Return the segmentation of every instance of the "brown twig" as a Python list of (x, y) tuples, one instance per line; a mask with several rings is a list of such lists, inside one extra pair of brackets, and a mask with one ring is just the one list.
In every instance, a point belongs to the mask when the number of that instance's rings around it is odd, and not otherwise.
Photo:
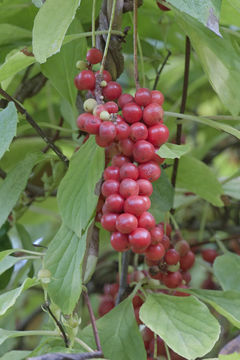
[[(200, 247), (205, 246), (203, 245), (213, 244), (214, 242), (210, 240), (205, 240), (207, 241), (203, 241), (190, 244), (191, 248), (192, 249), (194, 250), (199, 248)], [(232, 235), (228, 237), (221, 240), (223, 242), (234, 240), (240, 240), (240, 235), (238, 234), (234, 235)]]
[(128, 284), (127, 283), (128, 267), (129, 261), (130, 251), (126, 251), (128, 252), (124, 252), (122, 256), (122, 271), (120, 275), (120, 280), (119, 289), (116, 300), (116, 305), (117, 305), (124, 299), (126, 292)]
[(138, 37), (137, 30), (137, 25), (138, 27), (137, 20), (137, 13), (138, 7), (137, 0), (133, 0), (133, 49), (134, 55), (133, 53), (134, 59), (134, 76), (136, 88), (136, 90), (138, 90), (140, 86), (139, 83), (138, 62), (137, 51), (137, 35)]
[(167, 63), (168, 60), (171, 55), (172, 54), (170, 50), (167, 50), (168, 52), (162, 64), (157, 72), (157, 74), (154, 82), (153, 89), (154, 90), (156, 89), (160, 78), (160, 76), (164, 68)]
[(81, 360), (101, 358), (103, 356), (102, 352), (98, 351), (94, 352), (84, 353), (75, 354), (59, 353), (51, 353), (42, 355), (35, 357), (28, 358), (28, 360)]
[(101, 347), (100, 340), (96, 324), (96, 321), (91, 304), (89, 299), (88, 294), (87, 292), (83, 292), (84, 297), (86, 304), (88, 308), (89, 313), (92, 326), (95, 340), (97, 348), (97, 350), (101, 352), (102, 354), (102, 349)]
[(50, 147), (56, 154), (60, 159), (60, 160), (64, 162), (67, 167), (69, 165), (69, 161), (67, 158), (56, 145), (54, 145), (45, 133), (34, 120), (31, 116), (26, 110), (26, 109), (21, 106), (16, 100), (1, 88), (0, 89), (0, 94), (8, 101), (13, 101), (15, 105), (17, 110), (23, 115), (24, 115), (26, 119), (29, 123), (36, 131), (40, 136)]
[[(190, 53), (191, 47), (190, 40), (187, 36), (186, 38), (185, 53), (185, 60), (184, 79), (183, 84), (182, 99), (181, 103), (180, 112), (182, 115), (185, 111), (186, 103), (187, 99), (188, 83), (189, 76), (190, 60)], [(176, 184), (176, 183), (179, 160), (177, 157), (174, 161), (173, 168), (172, 177), (171, 181), (174, 188)], [(179, 123), (177, 125), (176, 144), (180, 145), (181, 143), (182, 129), (182, 125), (183, 124)], [(179, 120), (178, 118), (177, 121)]]

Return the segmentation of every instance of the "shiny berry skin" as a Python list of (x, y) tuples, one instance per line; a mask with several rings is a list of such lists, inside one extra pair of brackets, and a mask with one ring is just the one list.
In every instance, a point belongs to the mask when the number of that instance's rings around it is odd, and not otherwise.
[(136, 142), (136, 141), (140, 140), (144, 140), (147, 139), (148, 135), (148, 130), (146, 126), (142, 123), (141, 122), (137, 122), (133, 124), (132, 124), (130, 128), (130, 135), (132, 140)]
[(138, 217), (145, 211), (146, 211), (146, 204), (142, 196), (138, 196), (134, 195), (136, 196), (131, 196), (126, 199), (124, 203), (124, 212), (132, 214)]
[(135, 94), (135, 102), (140, 106), (144, 106), (144, 107), (151, 103), (152, 98), (151, 91), (149, 89), (145, 88), (141, 88), (137, 90)]
[(152, 103), (150, 104), (144, 108), (143, 115), (143, 120), (146, 125), (151, 126), (155, 125), (161, 121), (163, 120), (163, 110), (161, 106), (155, 103)]
[(145, 179), (138, 179), (137, 182), (139, 186), (139, 195), (150, 196), (151, 196), (153, 191), (153, 187), (150, 181), (149, 181)]
[(121, 181), (119, 189), (119, 194), (124, 198), (128, 198), (129, 196), (138, 195), (139, 191), (139, 186), (136, 181), (130, 178), (125, 178)]
[(152, 214), (146, 211), (142, 213), (138, 220), (139, 226), (139, 227), (147, 229), (149, 231), (155, 227), (155, 220)]
[(96, 81), (94, 73), (90, 70), (83, 70), (75, 77), (74, 81), (75, 85), (78, 90), (94, 90)]
[(93, 118), (93, 115), (89, 113), (83, 113), (79, 115), (77, 119), (77, 126), (80, 130), (85, 131), (86, 131), (85, 127), (86, 125), (86, 121)]
[(139, 249), (141, 250), (145, 249), (149, 246), (151, 241), (151, 237), (149, 231), (143, 228), (138, 228), (132, 232), (129, 236), (129, 241), (130, 245), (134, 247), (135, 249)]
[(120, 171), (118, 167), (114, 166), (110, 166), (108, 167), (104, 170), (103, 177), (104, 175), (104, 180), (109, 180), (111, 179), (119, 181), (120, 179)]
[(105, 103), (104, 106), (106, 110), (107, 111), (111, 114), (112, 113), (117, 113), (119, 109), (118, 110), (118, 106), (115, 102), (111, 101), (109, 101)]
[(163, 238), (164, 234), (161, 228), (160, 228), (156, 226), (152, 229), (151, 228), (150, 234), (151, 232), (151, 243), (153, 244), (157, 244), (161, 242)]
[(215, 259), (218, 255), (217, 251), (213, 249), (203, 249), (201, 253), (203, 259), (208, 262), (212, 264), (213, 263)]
[(144, 201), (145, 205), (145, 211), (148, 211), (146, 210), (150, 209), (151, 205), (151, 201), (149, 197), (147, 196), (141, 196)]
[(161, 106), (163, 104), (164, 100), (164, 96), (160, 91), (156, 90), (152, 90), (151, 92), (152, 98), (152, 103), (156, 103), (160, 105)]
[(129, 157), (132, 156), (134, 143), (131, 139), (127, 138), (126, 139), (120, 140), (119, 143), (119, 147), (121, 151), (124, 155), (129, 156)]
[(158, 147), (167, 142), (167, 141), (169, 137), (169, 131), (166, 125), (162, 124), (156, 124), (158, 125), (151, 126), (148, 130), (148, 136), (147, 140), (153, 144), (154, 146)]
[(130, 126), (124, 121), (118, 121), (115, 126), (116, 128), (116, 140), (123, 140), (128, 138), (130, 134)]
[(106, 110), (103, 104), (100, 104), (96, 106), (93, 111), (93, 115), (97, 116), (99, 117), (102, 112), (105, 111), (106, 111)]
[(155, 163), (156, 162), (150, 161), (139, 165), (138, 170), (139, 168), (139, 178), (149, 180), (150, 182), (154, 182), (155, 181), (160, 177), (161, 173), (160, 167)]
[(122, 213), (124, 214), (119, 215), (116, 221), (116, 227), (118, 231), (124, 234), (129, 234), (133, 231), (138, 227), (138, 223), (137, 219), (134, 215), (126, 213)]
[(150, 245), (147, 249), (145, 253), (147, 259), (155, 261), (162, 259), (165, 253), (165, 249), (163, 245), (161, 243), (154, 245)]
[(95, 48), (90, 48), (92, 49), (88, 50), (86, 57), (87, 61), (91, 64), (97, 64), (101, 62), (102, 60), (102, 56), (103, 56), (101, 51), (100, 50)]
[(188, 272), (182, 272), (182, 276), (183, 280), (185, 283), (186, 284), (188, 285), (190, 283), (191, 279), (191, 274)]
[(183, 240), (181, 240), (176, 243), (175, 248), (179, 254), (181, 258), (182, 257), (184, 256), (189, 252), (190, 248), (190, 247), (187, 241)]
[(180, 266), (183, 271), (186, 271), (190, 269), (193, 265), (195, 261), (195, 256), (193, 252), (192, 251), (188, 251), (188, 253), (184, 256), (180, 257)]
[(95, 137), (96, 144), (101, 147), (105, 148), (109, 146), (110, 142), (102, 138), (97, 134)]
[(170, 240), (168, 236), (166, 235), (164, 235), (161, 242), (167, 251), (169, 249), (170, 245)]
[(121, 86), (117, 82), (111, 81), (106, 85), (108, 86), (104, 87), (102, 92), (104, 97), (109, 100), (114, 100), (118, 99), (122, 92), (122, 90)]
[(118, 104), (121, 109), (128, 103), (133, 102), (134, 100), (133, 96), (129, 94), (125, 93), (123, 95), (122, 93), (118, 100)]
[(139, 163), (144, 163), (152, 159), (153, 156), (155, 152), (155, 149), (153, 145), (149, 142), (145, 140), (139, 140), (134, 144), (133, 151), (133, 156), (135, 161)]
[(124, 203), (124, 199), (118, 194), (112, 194), (106, 198), (105, 205), (109, 212), (116, 213), (121, 213), (123, 209)]
[(110, 238), (111, 244), (114, 249), (115, 250), (119, 252), (123, 252), (129, 249), (130, 245), (128, 240), (128, 236), (119, 232), (114, 232), (111, 236), (111, 240)]
[(104, 214), (101, 219), (101, 224), (104, 229), (110, 232), (112, 232), (116, 231), (116, 222), (118, 215), (113, 213), (107, 213), (109, 214)]
[[(103, 75), (102, 73), (103, 77), (103, 80), (107, 81), (105, 82), (110, 82), (112, 80), (112, 76), (111, 75), (107, 70), (103, 70)], [(95, 77), (101, 72), (99, 71), (98, 70), (95, 74)]]
[(99, 117), (91, 115), (93, 116), (85, 120), (85, 127), (86, 131), (90, 134), (98, 134), (99, 132), (99, 128), (101, 124), (101, 121)]
[(123, 107), (122, 112), (124, 118), (128, 123), (132, 124), (141, 120), (142, 116), (142, 111), (140, 106), (135, 103), (131, 102), (132, 103), (128, 103)]
[(99, 128), (99, 136), (104, 140), (110, 142), (114, 140), (116, 136), (116, 128), (114, 124), (110, 121), (105, 121), (103, 122), (102, 122)]
[(112, 194), (117, 194), (119, 193), (119, 189), (120, 183), (118, 181), (111, 179), (110, 180), (106, 180), (102, 185), (101, 191), (103, 196), (106, 197), (110, 196)]
[[(169, 11), (170, 9), (165, 6), (157, 1), (157, 4), (160, 10), (165, 11)], [(163, 0), (164, 2), (166, 1), (164, 0)]]
[(175, 288), (179, 286), (182, 282), (182, 276), (180, 272), (178, 271), (174, 272), (171, 272), (163, 276), (163, 282), (166, 287), (171, 288)]
[(131, 179), (136, 180), (138, 179), (139, 175), (138, 167), (132, 163), (128, 162), (130, 163), (124, 163), (120, 169), (120, 178), (123, 179), (127, 178)]
[(166, 253), (164, 258), (165, 262), (169, 265), (176, 265), (180, 259), (180, 255), (179, 254), (175, 249), (169, 249)]
[(120, 167), (124, 164), (128, 162), (130, 162), (129, 158), (124, 155), (119, 154), (115, 155), (112, 159), (112, 165), (116, 167)]
[(111, 283), (113, 284), (105, 284), (104, 287), (104, 294), (111, 295), (113, 297), (115, 297), (119, 290), (119, 284), (115, 283)]

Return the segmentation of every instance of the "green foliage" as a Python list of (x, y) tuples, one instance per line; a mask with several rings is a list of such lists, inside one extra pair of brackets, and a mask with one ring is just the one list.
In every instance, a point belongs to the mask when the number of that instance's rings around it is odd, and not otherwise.
[(214, 273), (218, 280), (224, 290), (233, 290), (240, 291), (240, 284), (238, 280), (239, 279), (240, 265), (240, 258), (237, 254), (229, 253), (224, 254), (224, 255), (217, 257), (213, 265)]
[(195, 298), (193, 297), (176, 297), (163, 294), (152, 294), (147, 297), (146, 301), (142, 306), (140, 310), (140, 318), (149, 328), (160, 336), (167, 344), (172, 349), (179, 354), (190, 360), (195, 359), (206, 354), (211, 350), (218, 338), (220, 333), (220, 327), (216, 319), (211, 314), (206, 306)]
[(7, 107), (7, 108), (1, 111), (0, 114), (0, 131), (1, 135), (0, 144), (0, 158), (2, 157), (5, 152), (9, 149), (9, 146), (12, 141), (13, 137), (16, 135), (17, 123), (18, 120), (17, 113), (15, 106), (13, 102), (10, 102)]
[(161, 170), (161, 175), (159, 179), (155, 182), (153, 184), (153, 193), (151, 196), (151, 211), (156, 218), (157, 219), (159, 215), (159, 212), (164, 212), (168, 211), (173, 207), (174, 191), (174, 190), (164, 170)]
[(17, 351), (18, 350), (15, 350), (11, 351), (7, 353), (1, 357), (0, 356), (0, 360), (13, 360), (11, 359), (18, 360), (22, 360), (26, 359), (26, 358), (30, 353), (30, 351), (25, 351), (21, 350)]
[(15, 52), (9, 54), (5, 61), (0, 67), (0, 82), (9, 78), (13, 76), (22, 70), (29, 66), (35, 62), (35, 58), (33, 56), (29, 56), (25, 55), (22, 51), (13, 51)]
[(168, 143), (164, 144), (163, 144), (157, 152), (157, 153), (160, 157), (165, 158), (172, 159), (179, 158), (183, 155), (190, 151), (191, 147), (190, 144), (183, 145), (179, 145)]

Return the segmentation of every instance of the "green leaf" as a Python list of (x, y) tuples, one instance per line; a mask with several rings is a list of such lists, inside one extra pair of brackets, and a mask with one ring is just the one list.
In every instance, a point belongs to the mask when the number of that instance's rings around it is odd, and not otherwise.
[(96, 145), (94, 137), (90, 137), (86, 143), (80, 147), (78, 151), (71, 159), (69, 168), (59, 187), (58, 194), (59, 209), (65, 224), (80, 237), (82, 233), (86, 228), (92, 216), (98, 201), (98, 196), (94, 193), (97, 182), (100, 180), (104, 167), (104, 150)]
[(13, 53), (15, 54), (10, 55), (0, 67), (0, 82), (14, 75), (27, 67), (35, 62), (35, 58), (32, 56), (28, 56), (23, 53), (24, 52), (18, 51)]
[(172, 159), (179, 158), (183, 155), (190, 151), (191, 147), (190, 144), (183, 145), (179, 145), (170, 143), (165, 143), (167, 144), (163, 144), (157, 152), (158, 155), (163, 158), (168, 158)]
[(22, 259), (18, 257), (8, 256), (7, 256), (5, 257), (1, 260), (0, 261), (0, 275), (4, 273), (7, 270), (13, 266), (19, 261)]
[(220, 38), (186, 15), (178, 12), (176, 18), (185, 33), (188, 35), (201, 63), (204, 70), (213, 88), (216, 92), (223, 103), (232, 114), (233, 115), (237, 115), (240, 110), (240, 103), (236, 100), (240, 95), (239, 85), (240, 79), (240, 62), (239, 55), (230, 38), (225, 32), (224, 34), (224, 38)]
[(34, 279), (27, 278), (21, 286), (17, 288), (6, 292), (1, 295), (0, 296), (0, 316), (4, 315), (15, 303), (17, 299), (23, 292), (31, 287), (32, 287), (39, 284), (39, 282), (37, 279), (33, 278)]
[(0, 203), (5, 205), (0, 207), (0, 226), (5, 222), (9, 214), (17, 202), (20, 195), (25, 188), (29, 177), (32, 171), (33, 166), (44, 158), (43, 154), (39, 153), (34, 153), (28, 155), (21, 161), (11, 170), (9, 172), (7, 176), (0, 186)]
[(220, 35), (219, 30), (219, 19), (221, 4), (221, 0), (200, 0), (202, 1), (196, 0), (166, 0), (176, 8), (182, 12), (184, 12), (197, 20), (218, 35)]
[(51, 242), (46, 253), (45, 260), (45, 266), (51, 273), (52, 277), (51, 281), (48, 285), (48, 292), (51, 298), (61, 309), (66, 314), (70, 314), (73, 310), (80, 296), (82, 289), (82, 265), (86, 247), (87, 229), (81, 237), (78, 237), (70, 228), (63, 224)]
[(186, 189), (194, 193), (216, 206), (224, 206), (220, 197), (223, 193), (222, 185), (218, 181), (215, 175), (209, 167), (201, 161), (194, 158), (190, 156), (185, 155), (180, 159), (177, 180), (177, 187)]
[(153, 183), (153, 193), (151, 196), (151, 207), (150, 211), (154, 214), (153, 215), (157, 217), (158, 213), (161, 212), (166, 212), (170, 210), (173, 206), (174, 192), (174, 190), (164, 170), (162, 168), (161, 173), (161, 175), (159, 179)]
[(0, 135), (1, 133), (0, 142), (0, 159), (1, 159), (4, 153), (8, 150), (13, 138), (16, 134), (18, 117), (17, 114), (16, 108), (13, 102), (9, 102), (8, 106), (4, 110), (0, 111)]
[(227, 182), (222, 185), (223, 186), (224, 194), (229, 196), (235, 199), (240, 200), (240, 194), (239, 190), (240, 186), (240, 177), (237, 177)]
[(31, 352), (32, 351), (26, 351), (14, 350), (6, 353), (2, 356), (1, 355), (0, 360), (22, 360), (26, 359)]
[[(132, 303), (130, 298), (127, 298), (103, 317), (97, 320), (97, 326), (103, 351), (105, 357), (114, 360), (131, 360), (135, 359), (142, 360), (146, 360), (146, 353), (141, 335), (136, 322), (133, 309)], [(95, 346), (95, 342), (93, 336), (92, 327), (88, 326), (80, 333), (80, 337), (84, 339), (89, 346)]]
[(60, 50), (63, 40), (68, 28), (72, 21), (74, 17), (81, 0), (51, 0), (44, 3), (44, 4), (40, 9), (36, 17), (35, 18), (33, 30), (33, 52), (38, 62), (43, 63), (45, 62), (47, 58), (56, 53)]
[(225, 355), (219, 354), (219, 360), (239, 360), (239, 352), (233, 352), (235, 353)]
[(214, 273), (217, 279), (221, 286), (224, 290), (231, 290), (240, 291), (240, 284), (239, 280), (240, 268), (240, 256), (236, 254), (230, 253), (228, 253), (221, 256), (218, 256), (215, 260), (213, 266)]
[(10, 24), (0, 24), (0, 46), (11, 43), (13, 43), (19, 40), (24, 39), (31, 39), (32, 34), (30, 33), (32, 32), (21, 27)]
[[(48, 59), (46, 63), (41, 66), (43, 72), (45, 76), (49, 79), (60, 94), (64, 98), (75, 108), (75, 104), (77, 92), (76, 88), (73, 81), (78, 71), (75, 65), (78, 60), (85, 57), (87, 47), (86, 38), (80, 40), (76, 43), (70, 43), (62, 47), (60, 52)], [(68, 32), (69, 34), (82, 32), (82, 27), (79, 21), (76, 18), (71, 25)]]
[(211, 314), (206, 305), (205, 305), (194, 297), (176, 297), (158, 293), (160, 294), (149, 294), (146, 301), (142, 306), (140, 310), (140, 318), (149, 328), (160, 336), (167, 344), (174, 351), (187, 359), (192, 360), (202, 356), (210, 351), (218, 339), (220, 332), (220, 327), (216, 319)]
[(232, 291), (222, 291), (210, 290), (192, 289), (188, 292), (200, 298), (203, 301), (209, 303), (218, 312), (229, 320), (236, 327), (240, 328), (240, 315), (239, 311), (240, 307), (240, 292)]

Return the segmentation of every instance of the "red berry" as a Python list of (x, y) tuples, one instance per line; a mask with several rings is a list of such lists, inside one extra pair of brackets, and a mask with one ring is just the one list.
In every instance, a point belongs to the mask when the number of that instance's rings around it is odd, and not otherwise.
[(105, 204), (108, 211), (114, 213), (121, 213), (123, 209), (124, 203), (124, 199), (118, 194), (112, 194), (106, 198)]
[(99, 316), (103, 316), (107, 313), (114, 308), (115, 304), (113, 299), (112, 296), (106, 295), (102, 297), (101, 302), (98, 309)]
[(176, 265), (180, 259), (180, 256), (178, 252), (174, 249), (169, 249), (166, 253), (164, 258), (165, 262), (169, 265)]
[(149, 181), (145, 179), (138, 179), (137, 182), (139, 186), (139, 195), (150, 196), (151, 196), (153, 191), (153, 187), (150, 181)]
[(134, 307), (134, 312), (136, 321), (139, 326), (140, 324), (141, 326), (142, 322), (139, 315), (140, 307), (136, 307), (135, 309)]
[(105, 110), (111, 114), (112, 113), (117, 113), (118, 111), (118, 106), (115, 102), (111, 101), (109, 101), (105, 103), (104, 106)]
[[(169, 11), (170, 9), (165, 6), (157, 1), (157, 4), (160, 10), (161, 9), (163, 11)], [(165, 0), (161, 0), (164, 1), (165, 3)]]
[(139, 105), (144, 107), (151, 103), (152, 98), (151, 91), (149, 89), (145, 88), (141, 88), (137, 90), (135, 96), (135, 102)]
[(150, 104), (144, 108), (143, 115), (143, 119), (146, 125), (151, 126), (155, 125), (161, 121), (163, 120), (163, 110), (161, 106), (156, 103), (152, 103)]
[(92, 119), (93, 115), (89, 113), (83, 113), (79, 115), (77, 119), (77, 126), (80, 130), (85, 131), (86, 131), (85, 126), (86, 126), (86, 122), (88, 119)]
[(139, 163), (144, 163), (152, 159), (153, 156), (155, 152), (154, 146), (149, 142), (145, 140), (139, 140), (134, 144), (133, 151), (134, 160)]
[(110, 142), (114, 140), (116, 136), (116, 128), (114, 124), (110, 121), (106, 121), (102, 122), (99, 128), (99, 134), (100, 138), (106, 141)]
[[(111, 75), (107, 70), (103, 70), (102, 76), (103, 74), (103, 80), (107, 81), (105, 82), (110, 82), (112, 80), (112, 76)], [(96, 77), (100, 72), (101, 71), (97, 71), (95, 74)]]
[[(157, 355), (159, 356), (161, 355), (165, 356), (166, 354), (164, 343), (162, 339), (158, 336), (157, 339)], [(149, 350), (152, 355), (154, 354), (155, 344), (155, 339), (152, 339), (149, 346)]]
[(152, 90), (151, 92), (152, 98), (152, 103), (156, 103), (160, 105), (161, 106), (163, 104), (164, 100), (164, 96), (160, 91), (156, 90)]
[(133, 141), (144, 140), (148, 137), (148, 130), (146, 126), (142, 123), (141, 122), (137, 122), (133, 124), (132, 124), (130, 128), (130, 134), (131, 138)]
[(134, 143), (131, 139), (127, 138), (127, 139), (120, 140), (119, 143), (119, 147), (122, 153), (127, 156), (132, 156)]
[(120, 185), (119, 190), (120, 195), (124, 198), (128, 198), (129, 196), (138, 195), (139, 191), (139, 186), (136, 181), (130, 178), (125, 178), (121, 181)]
[(187, 241), (183, 240), (181, 240), (176, 243), (175, 248), (179, 254), (181, 258), (183, 256), (184, 256), (189, 252), (190, 248), (190, 247)]
[(157, 227), (155, 227), (150, 231), (151, 235), (151, 242), (152, 244), (156, 244), (162, 242), (162, 241), (164, 234), (161, 228), (160, 228), (156, 226)]
[(105, 169), (103, 174), (104, 178), (104, 180), (109, 180), (111, 179), (119, 181), (120, 179), (120, 171), (118, 167), (114, 166), (109, 166), (109, 167)]
[(161, 173), (160, 166), (159, 168), (158, 164), (152, 161), (150, 161), (143, 164), (140, 164), (138, 168), (139, 170), (139, 177), (143, 179), (149, 180), (151, 182), (155, 181), (160, 177)]
[(107, 213), (109, 214), (104, 214), (101, 219), (101, 224), (104, 229), (111, 232), (116, 231), (116, 224), (117, 216), (119, 215), (112, 213)]
[(129, 158), (123, 155), (119, 154), (120, 155), (115, 155), (112, 159), (112, 165), (116, 167), (120, 167), (124, 164), (128, 162), (130, 162)]
[(158, 154), (155, 153), (152, 159), (152, 161), (154, 161), (159, 165), (161, 165), (165, 160), (165, 158), (161, 158)]
[(107, 86), (103, 88), (103, 95), (106, 99), (111, 100), (113, 100), (118, 99), (122, 92), (122, 90), (121, 86), (117, 82), (111, 81), (109, 82), (108, 82)]
[(142, 196), (130, 196), (125, 200), (124, 207), (124, 212), (133, 214), (134, 215), (138, 217), (145, 211), (146, 211), (146, 205), (145, 201)]
[(143, 212), (139, 218), (139, 227), (147, 229), (149, 231), (155, 227), (155, 220), (152, 214), (148, 212)]
[(134, 247), (135, 249), (139, 249), (141, 250), (145, 249), (149, 246), (151, 241), (151, 237), (149, 231), (143, 228), (138, 228), (132, 232), (129, 236), (129, 241), (130, 245)]
[(74, 81), (75, 85), (78, 90), (94, 90), (96, 81), (94, 73), (90, 70), (83, 70), (75, 77)]
[(164, 222), (160, 222), (157, 226), (159, 227), (163, 227), (162, 228), (164, 232), (164, 234), (165, 232), (167, 236), (170, 237), (172, 230), (172, 228), (170, 224), (168, 223), (165, 224)]
[(218, 255), (217, 251), (213, 249), (203, 249), (201, 253), (203, 259), (208, 262), (212, 264), (213, 263), (215, 259)]
[(170, 240), (168, 236), (167, 235), (163, 235), (163, 237), (161, 241), (162, 244), (165, 248), (165, 250), (168, 250), (170, 246)]
[(118, 231), (124, 234), (129, 234), (137, 228), (138, 224), (137, 218), (134, 215), (126, 213), (122, 213), (124, 214), (119, 215), (116, 221), (116, 227)]
[(137, 180), (139, 176), (139, 172), (137, 166), (132, 163), (128, 162), (130, 163), (124, 163), (120, 169), (120, 178), (123, 179), (127, 178), (135, 180)]
[(128, 103), (123, 107), (122, 112), (124, 118), (128, 123), (132, 124), (141, 120), (142, 116), (142, 111), (140, 106), (135, 103), (131, 102), (132, 103)]
[(158, 125), (151, 126), (148, 130), (148, 141), (152, 143), (153, 145), (157, 147), (160, 146), (166, 142), (167, 142), (169, 135), (169, 131), (167, 127), (163, 124), (156, 124)]
[(134, 100), (133, 96), (129, 94), (125, 93), (123, 94), (121, 94), (118, 100), (118, 104), (121, 109), (125, 106), (123, 105), (125, 105), (130, 102), (133, 102)]
[(107, 197), (111, 195), (112, 194), (117, 194), (119, 193), (119, 189), (120, 183), (118, 181), (111, 179), (110, 180), (106, 180), (102, 185), (101, 191), (103, 195), (103, 196)]
[(162, 259), (165, 253), (165, 249), (163, 245), (161, 243), (154, 245), (150, 245), (147, 249), (145, 253), (147, 259), (155, 261)]
[(93, 113), (94, 115), (100, 117), (101, 112), (106, 111), (106, 110), (103, 104), (100, 104), (98, 105), (94, 108)]
[(102, 138), (98, 135), (96, 135), (95, 138), (96, 144), (101, 147), (105, 148), (109, 146), (110, 142)]
[(145, 211), (148, 211), (146, 210), (150, 209), (151, 205), (151, 201), (149, 197), (147, 196), (141, 196), (144, 201), (145, 205)]
[(92, 117), (88, 117), (85, 122), (85, 127), (86, 131), (90, 134), (98, 134), (99, 132), (99, 128), (101, 124), (101, 121), (99, 117), (95, 116), (92, 115)]
[(123, 140), (128, 138), (130, 134), (130, 126), (124, 121), (118, 121), (115, 126), (116, 126), (116, 130), (117, 134), (116, 136), (116, 140)]
[(115, 297), (118, 292), (119, 288), (119, 284), (115, 283), (111, 284), (105, 284), (104, 287), (104, 294), (111, 295), (109, 296)]
[(101, 51), (99, 49), (93, 48), (89, 50), (88, 51), (86, 57), (87, 61), (91, 64), (97, 64), (101, 62), (102, 60), (102, 56), (103, 56)]
[(182, 276), (183, 280), (185, 283), (186, 284), (188, 285), (190, 283), (191, 279), (191, 274), (188, 272), (182, 272)]
[[(178, 291), (174, 291), (173, 295), (176, 296), (184, 296), (182, 297), (190, 296), (190, 294), (184, 292)], [(187, 289), (187, 286), (183, 284), (179, 285), (180, 289), (181, 288)]]
[(129, 249), (130, 245), (128, 240), (128, 236), (119, 232), (114, 232), (111, 236), (111, 244), (114, 249), (115, 250), (119, 252), (123, 252)]
[(144, 301), (142, 299), (139, 295), (135, 295), (132, 300), (132, 301), (134, 308), (139, 307), (143, 304)]
[(189, 251), (186, 255), (181, 257), (180, 260), (180, 266), (183, 271), (186, 271), (190, 269), (193, 265), (195, 261), (195, 256), (193, 252), (191, 251)]
[(171, 288), (175, 288), (179, 286), (181, 284), (182, 280), (182, 276), (180, 272), (178, 271), (174, 272), (169, 272), (169, 273), (164, 275), (163, 278), (163, 282), (166, 287)]

